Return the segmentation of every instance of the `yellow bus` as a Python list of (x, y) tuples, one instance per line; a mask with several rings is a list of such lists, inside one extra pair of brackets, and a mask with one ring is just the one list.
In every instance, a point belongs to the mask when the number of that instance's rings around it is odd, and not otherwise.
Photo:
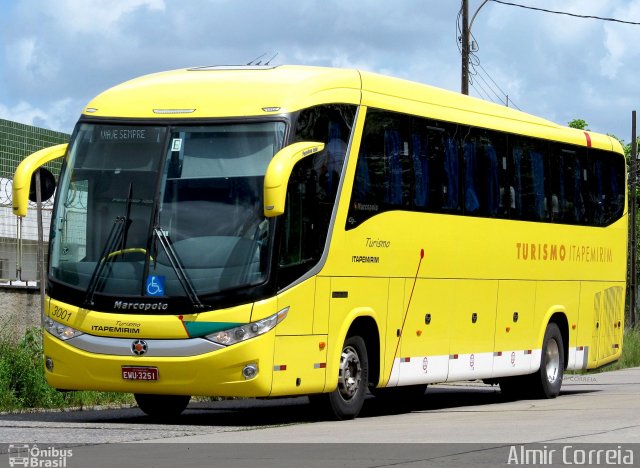
[(426, 384), (475, 379), (498, 384), (507, 396), (553, 398), (559, 394), (565, 369), (593, 369), (620, 358), (624, 316), (627, 229), (625, 160), (619, 143), (608, 136), (567, 128), (521, 112), (432, 87), (362, 71), (297, 66), (213, 67), (164, 72), (135, 79), (101, 93), (85, 107), (69, 144), (40, 151), (25, 160), (14, 178), (14, 213), (25, 216), (32, 172), (51, 159), (64, 157), (51, 225), (43, 342), (48, 384), (60, 390), (97, 390), (133, 393), (142, 411), (157, 417), (181, 414), (192, 396), (274, 397), (304, 394), (338, 420), (357, 417), (367, 392), (405, 402), (424, 394)]

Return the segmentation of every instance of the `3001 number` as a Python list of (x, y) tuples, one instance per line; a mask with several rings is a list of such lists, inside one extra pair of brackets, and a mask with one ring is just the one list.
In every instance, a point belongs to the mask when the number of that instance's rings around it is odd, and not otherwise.
[(72, 313), (65, 309), (57, 306), (53, 306), (53, 310), (50, 312), (51, 316), (60, 320), (67, 321), (71, 320), (72, 314)]

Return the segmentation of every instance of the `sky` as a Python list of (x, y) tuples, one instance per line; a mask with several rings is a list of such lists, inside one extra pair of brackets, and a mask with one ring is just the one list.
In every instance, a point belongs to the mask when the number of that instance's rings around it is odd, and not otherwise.
[[(408, 79), (460, 92), (461, 61), (456, 28), (461, 0), (26, 0), (0, 0), (0, 118), (70, 133), (84, 106), (96, 95), (110, 87), (143, 74), (192, 66), (244, 64), (263, 54), (276, 65), (297, 64), (355, 68)], [(479, 74), (473, 77), (470, 95), (506, 102), (524, 111), (563, 124), (577, 118), (587, 121), (590, 130), (616, 135), (627, 142), (631, 140), (631, 110), (640, 109), (640, 91), (637, 83), (640, 61), (640, 26), (538, 12), (489, 1), (480, 8), (471, 29), (477, 46), (473, 61)], [(640, 22), (640, 0), (511, 0), (516, 3), (543, 8)], [(483, 0), (469, 0), (471, 16)]]

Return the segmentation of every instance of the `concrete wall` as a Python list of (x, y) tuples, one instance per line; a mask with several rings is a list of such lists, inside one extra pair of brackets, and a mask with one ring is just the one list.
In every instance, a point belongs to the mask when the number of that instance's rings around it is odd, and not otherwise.
[(4, 286), (0, 288), (0, 336), (5, 337), (11, 337), (18, 342), (24, 335), (27, 329), (34, 327), (39, 327), (41, 322), (40, 315), (40, 300), (39, 289), (33, 288)]

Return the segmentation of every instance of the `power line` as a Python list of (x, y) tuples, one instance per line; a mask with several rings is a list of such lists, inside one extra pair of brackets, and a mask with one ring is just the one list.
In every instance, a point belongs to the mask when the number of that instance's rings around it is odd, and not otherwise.
[(508, 106), (512, 106), (519, 110), (521, 110), (513, 100), (509, 98), (509, 95), (504, 91), (502, 89), (491, 76), (488, 72), (482, 65), (478, 59), (478, 65), (479, 67), (489, 79), (498, 89), (505, 97), (507, 101), (505, 104)]
[(614, 18), (607, 17), (603, 17), (591, 15), (584, 15), (561, 11), (551, 10), (537, 7), (533, 7), (516, 3), (499, 0), (490, 0), (496, 3), (501, 4), (509, 6), (513, 6), (525, 9), (544, 12), (549, 13), (569, 16), (578, 18), (587, 19), (595, 19), (604, 21), (613, 22), (632, 25), (640, 25), (640, 22), (627, 21)]

